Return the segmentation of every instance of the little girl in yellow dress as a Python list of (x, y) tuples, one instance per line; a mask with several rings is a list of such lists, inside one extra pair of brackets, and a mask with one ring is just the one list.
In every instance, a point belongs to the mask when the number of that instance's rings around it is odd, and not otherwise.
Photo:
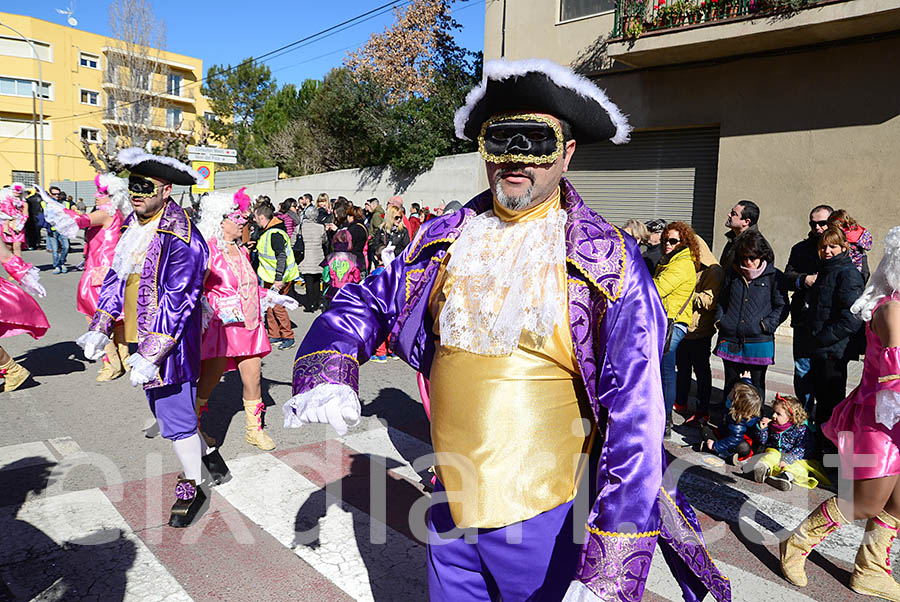
[(818, 461), (806, 458), (814, 452), (814, 435), (807, 422), (807, 415), (801, 403), (793, 396), (776, 396), (772, 418), (762, 418), (758, 424), (760, 442), (765, 448), (765, 452), (759, 460), (754, 469), (754, 481), (763, 482), (783, 491), (791, 490), (793, 484), (812, 490), (820, 483), (830, 485), (829, 481)]

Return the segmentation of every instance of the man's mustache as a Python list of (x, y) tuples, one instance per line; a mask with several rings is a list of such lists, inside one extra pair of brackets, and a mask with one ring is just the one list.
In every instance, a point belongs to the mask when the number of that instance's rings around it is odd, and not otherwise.
[(535, 179), (531, 171), (526, 168), (502, 168), (495, 173), (495, 182), (499, 182), (500, 179), (508, 175), (516, 174), (528, 178), (533, 185)]

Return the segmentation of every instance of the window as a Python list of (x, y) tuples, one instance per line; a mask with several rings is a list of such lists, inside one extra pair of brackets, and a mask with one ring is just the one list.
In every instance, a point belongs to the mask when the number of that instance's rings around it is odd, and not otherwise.
[(100, 130), (95, 128), (81, 127), (80, 130), (80, 135), (81, 139), (91, 143), (100, 143)]
[(150, 109), (149, 99), (141, 99), (133, 103), (131, 108), (132, 122), (138, 124), (145, 124), (149, 123)]
[[(30, 120), (20, 119), (0, 118), (0, 138), (8, 138), (33, 139), (35, 135), (33, 122)], [(52, 139), (52, 124), (44, 120), (43, 127), (43, 138), (46, 142)], [(42, 131), (39, 124), (37, 133), (39, 136)]]
[[(4, 95), (28, 97), (32, 97), (32, 84), (38, 84), (36, 80), (23, 79), (4, 77), (0, 77), (0, 94)], [(51, 95), (51, 84), (46, 82), (40, 87), (41, 91), (40, 94), (45, 99), (52, 100)]]
[(168, 108), (166, 112), (166, 127), (172, 129), (180, 127), (182, 122), (182, 113), (181, 109), (173, 108)]
[(175, 75), (171, 74), (167, 76), (167, 93), (171, 95), (181, 96), (182, 77), (179, 75)]
[[(0, 55), (16, 57), (33, 59), (35, 50), (41, 61), (48, 62), (52, 62), (52, 50), (50, 44), (36, 40), (30, 40), (31, 44), (19, 38), (0, 36)], [(34, 47), (32, 51), (32, 43)]]
[(34, 186), (37, 182), (36, 181), (35, 172), (29, 171), (22, 171), (12, 170), (12, 181), (22, 183), (26, 187)]
[(86, 104), (95, 106), (99, 106), (99, 92), (95, 91), (82, 89), (80, 92), (80, 101), (82, 104)]
[(132, 83), (135, 88), (145, 90), (149, 90), (150, 82), (150, 74), (145, 72), (133, 72), (131, 76)]
[(564, 21), (597, 14), (603, 12), (615, 10), (615, 0), (560, 0), (560, 20)]
[(108, 96), (108, 99), (106, 113), (106, 118), (114, 120), (118, 119), (118, 113), (115, 100), (112, 96)]
[(99, 64), (100, 56), (82, 52), (80, 55), (79, 62), (80, 66), (81, 66), (93, 69), (99, 69)]
[(216, 115), (214, 112), (208, 111), (204, 111), (203, 115), (203, 119), (207, 122), (211, 122), (216, 120)]

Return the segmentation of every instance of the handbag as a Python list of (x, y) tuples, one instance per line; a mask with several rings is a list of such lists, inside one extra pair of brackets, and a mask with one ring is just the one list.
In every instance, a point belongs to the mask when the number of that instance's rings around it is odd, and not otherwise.
[(296, 263), (300, 263), (304, 260), (305, 256), (305, 243), (301, 233), (298, 227), (298, 230), (292, 249)]
[(676, 320), (685, 310), (693, 297), (693, 290), (685, 302), (685, 303), (675, 317), (675, 318), (667, 318), (667, 327), (664, 348), (664, 354), (668, 352), (670, 347)]

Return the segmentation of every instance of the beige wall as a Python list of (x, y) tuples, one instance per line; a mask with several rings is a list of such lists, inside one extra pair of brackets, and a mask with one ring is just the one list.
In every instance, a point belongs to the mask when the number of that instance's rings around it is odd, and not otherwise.
[[(861, 42), (850, 42), (765, 56), (726, 59), (702, 64), (604, 72), (597, 82), (617, 102), (637, 129), (666, 129), (718, 124), (721, 135), (719, 154), (714, 250), (718, 253), (724, 244), (724, 220), (735, 201), (746, 198), (759, 203), (762, 214), (760, 228), (775, 248), (778, 268), (786, 263), (790, 246), (806, 235), (809, 208), (822, 202), (846, 209), (873, 233), (877, 245), (869, 259), (873, 269), (881, 255), (879, 245), (889, 227), (900, 224), (900, 203), (897, 192), (900, 158), (900, 84), (896, 62), (900, 52), (900, 36)], [(610, 15), (562, 24), (555, 23), (559, 2), (526, 3), (522, 0), (508, 0), (506, 58), (545, 57), (570, 65), (594, 51), (602, 55), (602, 38), (613, 28)], [(487, 3), (485, 58), (498, 58), (501, 2)]]

